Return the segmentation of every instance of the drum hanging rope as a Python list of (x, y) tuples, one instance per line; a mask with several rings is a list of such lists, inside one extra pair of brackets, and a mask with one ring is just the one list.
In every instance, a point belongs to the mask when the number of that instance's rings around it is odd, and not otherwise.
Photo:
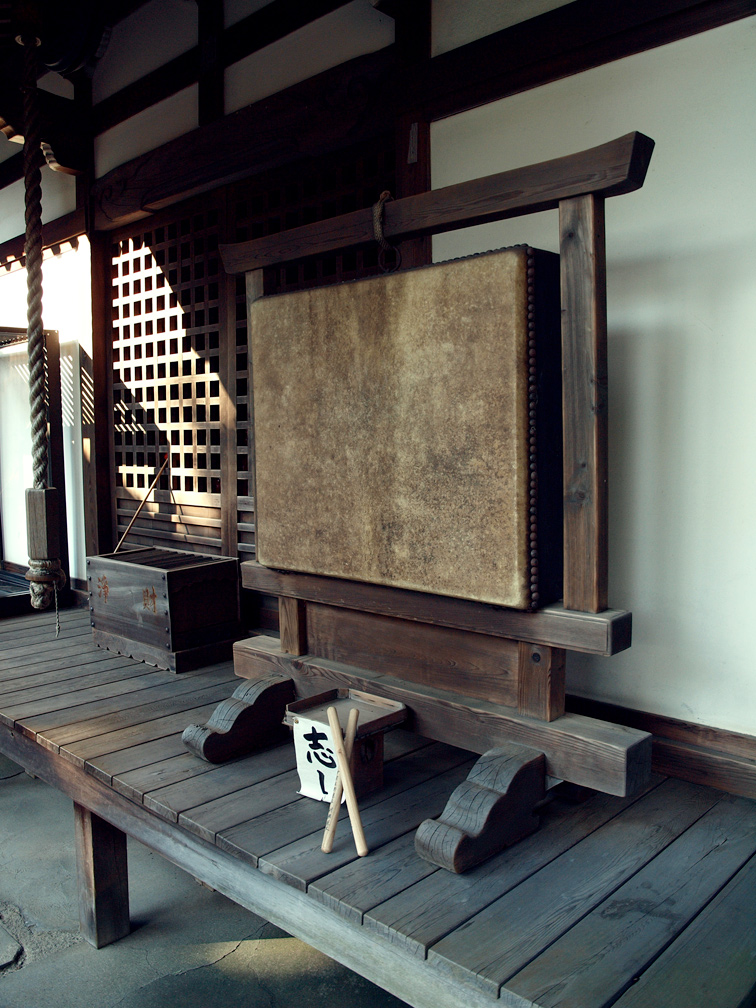
[[(384, 190), (381, 194), (378, 201), (372, 206), (374, 238), (380, 247), (378, 258), (379, 264), (384, 273), (394, 272), (401, 266), (401, 251), (396, 247), (391, 245), (385, 238), (383, 228), (384, 205), (393, 198), (388, 190)], [(386, 253), (394, 253), (394, 265), (387, 265)]]

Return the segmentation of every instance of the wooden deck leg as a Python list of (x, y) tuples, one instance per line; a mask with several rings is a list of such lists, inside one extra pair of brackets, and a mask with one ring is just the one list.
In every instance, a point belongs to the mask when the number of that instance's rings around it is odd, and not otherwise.
[(296, 697), (293, 680), (283, 674), (272, 673), (255, 679), (248, 679), (235, 689), (231, 697), (220, 702), (204, 725), (190, 725), (183, 731), (182, 740), (187, 749), (195, 755), (209, 762), (218, 763), (248, 754), (286, 740), (289, 736), (288, 729), (282, 724), (287, 704)]
[(440, 818), (425, 820), (418, 828), (415, 838), (415, 849), (419, 856), (432, 863), (457, 873), (463, 872), (475, 866), (536, 830), (539, 825), (539, 819), (533, 808), (543, 799), (545, 790), (545, 758), (542, 753), (514, 744), (489, 749), (472, 768), (467, 779), (453, 791)]
[(130, 933), (126, 836), (123, 832), (80, 805), (74, 803), (80, 926), (83, 937), (96, 948), (104, 947)]

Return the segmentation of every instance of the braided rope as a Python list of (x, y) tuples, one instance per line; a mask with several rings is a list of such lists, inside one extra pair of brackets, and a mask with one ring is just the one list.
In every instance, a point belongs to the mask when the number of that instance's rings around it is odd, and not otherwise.
[[(23, 160), (25, 191), (25, 244), (24, 249), (27, 279), (27, 337), (29, 370), (33, 481), (33, 490), (45, 490), (47, 486), (48, 454), (45, 350), (45, 340), (42, 319), (42, 273), (43, 251), (41, 193), (41, 168), (44, 158), (41, 147), (41, 129), (37, 87), (38, 58), (37, 54), (38, 38), (19, 39), (24, 48), (23, 104), (24, 116), (24, 137)], [(56, 637), (60, 632), (57, 592), (65, 585), (66, 576), (61, 567), (59, 558), (30, 557), (26, 578), (30, 583), (31, 604), (36, 609), (46, 609), (54, 599), (56, 610)]]
[(27, 276), (27, 331), (30, 380), (30, 398), (33, 476), (33, 487), (45, 488), (47, 480), (47, 414), (45, 390), (45, 346), (42, 319), (42, 266), (43, 254), (41, 200), (41, 167), (42, 163), (40, 115), (37, 97), (37, 39), (24, 40), (24, 80), (23, 85), (24, 133), (23, 163), (25, 187), (25, 217), (26, 231), (24, 248)]
[[(386, 190), (380, 194), (379, 200), (372, 206), (373, 230), (375, 240), (379, 246), (378, 262), (384, 273), (397, 271), (401, 264), (401, 253), (399, 248), (391, 245), (385, 238), (383, 228), (383, 219), (385, 203), (392, 199), (390, 192)], [(390, 263), (387, 259), (387, 254), (393, 256), (394, 262)]]

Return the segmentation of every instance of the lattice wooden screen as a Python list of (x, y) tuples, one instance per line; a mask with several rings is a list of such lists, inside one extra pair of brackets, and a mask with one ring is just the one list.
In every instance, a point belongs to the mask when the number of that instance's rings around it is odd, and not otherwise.
[[(373, 204), (384, 188), (392, 189), (394, 174), (393, 140), (389, 137), (257, 177), (167, 211), (115, 234), (112, 249), (113, 384), (113, 449), (117, 536), (121, 536), (166, 453), (171, 463), (130, 534), (126, 544), (167, 545), (203, 553), (254, 557), (253, 443), (249, 395), (244, 279), (225, 276), (217, 254), (218, 241), (238, 241), (283, 230)], [(265, 272), (266, 294), (379, 273), (376, 245), (337, 254), (310, 258)]]
[(220, 266), (218, 257), (219, 213), (217, 206), (180, 216), (123, 238), (113, 245), (113, 386), (115, 485), (118, 529), (124, 528), (167, 452), (170, 464), (128, 540), (134, 544), (181, 543), (199, 552), (221, 553), (221, 369)]

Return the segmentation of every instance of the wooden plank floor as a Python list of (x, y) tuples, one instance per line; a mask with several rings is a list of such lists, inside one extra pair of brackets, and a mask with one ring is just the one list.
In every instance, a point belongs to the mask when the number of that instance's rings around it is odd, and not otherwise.
[[(541, 830), (472, 872), (458, 877), (420, 860), (413, 851), (413, 833), (420, 821), (441, 811), (451, 790), (468, 774), (473, 755), (399, 730), (386, 736), (385, 788), (362, 799), (361, 810), (371, 855), (357, 858), (346, 818), (340, 820), (332, 854), (320, 852), (326, 807), (299, 796), (292, 745), (285, 745), (217, 767), (186, 752), (179, 737), (186, 724), (203, 721), (238, 683), (229, 662), (177, 676), (94, 647), (86, 609), (61, 613), (62, 632), (56, 640), (53, 613), (0, 620), (0, 744), (15, 733), (33, 742), (70, 773), (83, 775), (105, 785), (113, 796), (229, 855), (242, 873), (258, 872), (320, 914), (323, 924), (407, 962), (420, 978), (430, 970), (455, 992), (450, 1003), (552, 1008), (741, 1008), (756, 1001), (756, 803), (686, 782), (656, 776), (643, 792), (626, 799), (598, 794), (578, 806), (554, 799), (543, 811)], [(401, 996), (418, 1007), (435, 1003), (418, 988), (403, 983)]]

